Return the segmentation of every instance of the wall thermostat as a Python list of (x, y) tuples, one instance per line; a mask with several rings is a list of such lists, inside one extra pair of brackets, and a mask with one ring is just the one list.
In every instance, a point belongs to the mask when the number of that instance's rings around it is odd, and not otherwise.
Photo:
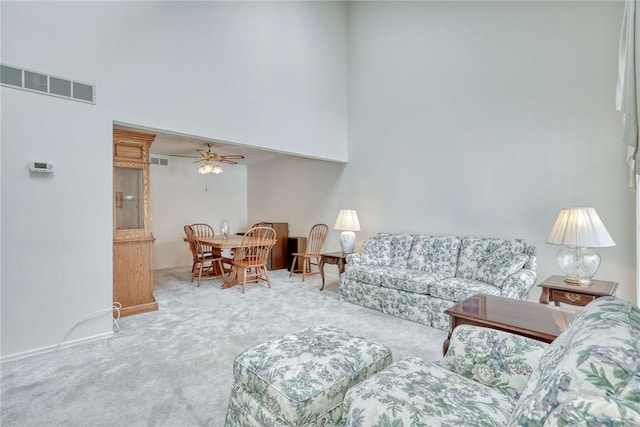
[(53, 164), (46, 162), (39, 162), (35, 161), (37, 162), (31, 162), (30, 165), (30, 172), (47, 173), (52, 173), (54, 169), (54, 168)]

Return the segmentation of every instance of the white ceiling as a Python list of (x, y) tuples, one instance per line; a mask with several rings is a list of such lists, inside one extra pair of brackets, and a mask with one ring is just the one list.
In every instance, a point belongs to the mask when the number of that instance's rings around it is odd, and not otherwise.
[(258, 163), (279, 157), (286, 156), (286, 154), (253, 148), (224, 141), (219, 140), (199, 138), (191, 136), (168, 133), (156, 130), (122, 125), (114, 125), (115, 128), (130, 130), (135, 130), (154, 133), (156, 137), (150, 148), (150, 153), (158, 155), (200, 158), (199, 153), (195, 150), (207, 150), (206, 142), (212, 144), (211, 151), (222, 155), (240, 154), (246, 158), (237, 161), (239, 164), (248, 165)]

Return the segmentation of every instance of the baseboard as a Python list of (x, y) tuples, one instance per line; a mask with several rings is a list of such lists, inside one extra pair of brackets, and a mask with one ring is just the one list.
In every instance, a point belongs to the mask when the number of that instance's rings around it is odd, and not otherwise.
[(73, 347), (79, 345), (112, 337), (114, 336), (114, 332), (107, 332), (105, 333), (91, 336), (70, 341), (60, 344), (51, 345), (5, 356), (0, 359), (0, 364), (6, 362), (17, 360), (57, 350), (63, 348)]

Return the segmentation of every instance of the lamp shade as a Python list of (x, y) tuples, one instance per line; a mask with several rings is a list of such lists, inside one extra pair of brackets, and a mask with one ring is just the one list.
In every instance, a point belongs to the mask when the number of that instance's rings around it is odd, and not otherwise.
[(561, 209), (546, 242), (552, 244), (562, 245), (572, 247), (604, 247), (615, 246), (615, 243), (593, 207), (592, 208), (565, 208)]
[(360, 226), (356, 211), (354, 210), (346, 209), (339, 211), (338, 216), (334, 225), (334, 230), (353, 231), (361, 231)]

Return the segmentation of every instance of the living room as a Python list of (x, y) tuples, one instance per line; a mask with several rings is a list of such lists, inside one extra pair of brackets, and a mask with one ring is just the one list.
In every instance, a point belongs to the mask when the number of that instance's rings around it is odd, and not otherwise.
[[(600, 250), (603, 260), (597, 278), (619, 282), (617, 297), (636, 302), (635, 191), (630, 187), (622, 134), (622, 114), (615, 109), (618, 45), (624, 2), (138, 2), (124, 3), (2, 2), (2, 63), (96, 84), (96, 104), (90, 105), (2, 87), (2, 358), (20, 357), (55, 347), (65, 332), (78, 323), (68, 340), (81, 341), (111, 336), (111, 312), (87, 318), (111, 306), (112, 291), (112, 127), (119, 123), (227, 141), (292, 155), (246, 168), (247, 224), (262, 220), (287, 220), (292, 235), (304, 235), (315, 221), (332, 225), (339, 209), (356, 208), (362, 227), (358, 242), (381, 231), (432, 234), (521, 238), (538, 248), (538, 278), (557, 273), (555, 254), (559, 247), (545, 243), (559, 209), (570, 206), (595, 206), (617, 246)], [(27, 163), (37, 160), (52, 161), (56, 170), (48, 177), (30, 176)], [(330, 232), (327, 250), (338, 250), (337, 232)], [(536, 289), (528, 297), (537, 301)]]

